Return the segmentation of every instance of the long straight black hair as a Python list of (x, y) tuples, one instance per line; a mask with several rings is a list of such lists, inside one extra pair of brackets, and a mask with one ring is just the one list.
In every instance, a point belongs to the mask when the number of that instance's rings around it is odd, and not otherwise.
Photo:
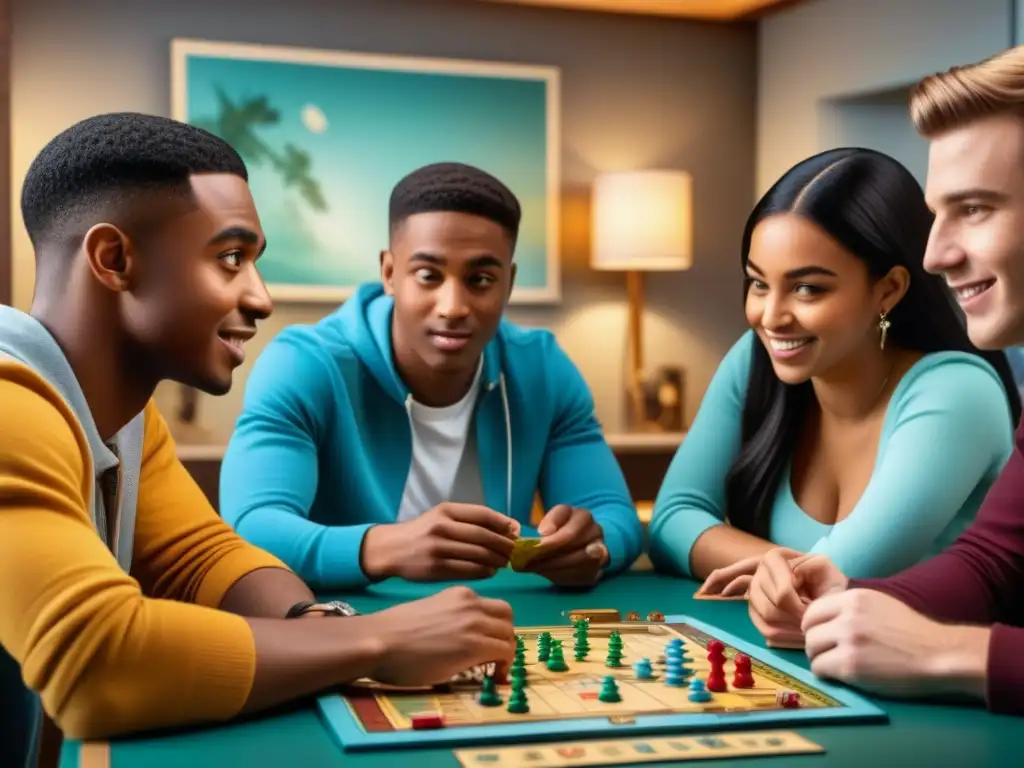
[[(816, 224), (865, 263), (873, 280), (882, 278), (895, 266), (904, 266), (910, 274), (909, 290), (889, 313), (891, 324), (887, 337), (897, 347), (926, 353), (955, 350), (978, 355), (993, 365), (1004, 385), (1015, 426), (1021, 417), (1020, 395), (1005, 353), (979, 350), (970, 342), (962, 316), (942, 277), (925, 272), (923, 260), (933, 220), (921, 188), (910, 172), (893, 158), (873, 150), (846, 147), (820, 153), (794, 166), (758, 201), (745, 226), (742, 242), (742, 266), (745, 274), (753, 230), (764, 218), (781, 213), (796, 213)], [(768, 539), (772, 505), (786, 464), (795, 449), (798, 433), (814, 395), (810, 381), (790, 386), (777, 378), (763, 344), (755, 340), (742, 425), (742, 447), (726, 478), (727, 517), (734, 527)]]

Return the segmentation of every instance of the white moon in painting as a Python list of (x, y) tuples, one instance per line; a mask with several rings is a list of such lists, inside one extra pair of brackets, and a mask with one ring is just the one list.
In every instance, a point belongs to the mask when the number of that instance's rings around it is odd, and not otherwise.
[(310, 132), (319, 134), (327, 130), (328, 126), (328, 121), (322, 110), (314, 104), (306, 104), (301, 111), (301, 118), (304, 125)]

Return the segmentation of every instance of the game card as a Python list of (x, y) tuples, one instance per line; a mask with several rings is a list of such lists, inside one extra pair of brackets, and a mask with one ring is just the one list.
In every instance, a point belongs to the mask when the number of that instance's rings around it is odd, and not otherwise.
[(678, 762), (707, 759), (821, 753), (825, 752), (824, 748), (794, 732), (780, 731), (723, 733), (665, 738), (642, 738), (601, 741), (578, 741), (510, 747), (453, 750), (455, 757), (464, 768), (530, 766), (530, 768), (565, 768), (569, 766), (598, 766), (661, 762)]

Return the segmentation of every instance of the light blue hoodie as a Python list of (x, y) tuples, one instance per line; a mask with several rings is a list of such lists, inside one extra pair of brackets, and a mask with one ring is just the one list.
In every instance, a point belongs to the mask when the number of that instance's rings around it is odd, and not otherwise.
[[(341, 308), (315, 325), (290, 327), (277, 336), (259, 357), (248, 380), (242, 412), (223, 461), (220, 491), (221, 516), (247, 540), (279, 557), (315, 588), (354, 588), (369, 583), (360, 566), (360, 547), (369, 526), (395, 522), (411, 462), (410, 392), (395, 370), (390, 340), (393, 302), (378, 283), (363, 285)], [(610, 558), (607, 573), (619, 572), (639, 557), (643, 532), (623, 476), (595, 417), (592, 397), (580, 373), (548, 331), (521, 329), (503, 320), (494, 339), (485, 347), (481, 387), (474, 419), (485, 505), (516, 519), (528, 531), (535, 492), (539, 491), (546, 510), (559, 503), (588, 509), (602, 527)]]

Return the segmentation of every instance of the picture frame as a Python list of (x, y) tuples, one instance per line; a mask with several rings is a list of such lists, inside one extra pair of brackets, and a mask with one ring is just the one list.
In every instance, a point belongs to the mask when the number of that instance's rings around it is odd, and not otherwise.
[(510, 304), (556, 304), (561, 302), (560, 257), (560, 69), (550, 66), (402, 56), (177, 38), (171, 41), (171, 112), (175, 119), (204, 127), (230, 142), (247, 163), (252, 191), (269, 244), (259, 267), (275, 302), (343, 302), (360, 283), (379, 280), (379, 253), (388, 245), (388, 197), (400, 177), (433, 161), (457, 161), (480, 167), (503, 181), (518, 198), (524, 212), (515, 254), (517, 274)]

